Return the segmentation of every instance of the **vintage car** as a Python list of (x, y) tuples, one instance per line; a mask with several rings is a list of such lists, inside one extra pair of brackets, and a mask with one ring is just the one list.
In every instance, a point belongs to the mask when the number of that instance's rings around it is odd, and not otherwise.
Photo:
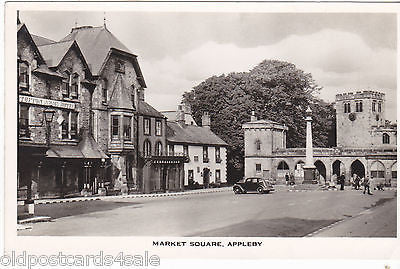
[(260, 193), (260, 194), (264, 193), (268, 193), (272, 191), (274, 191), (274, 189), (271, 183), (267, 180), (263, 178), (259, 177), (251, 177), (244, 179), (237, 182), (233, 185), (233, 190), (235, 194), (238, 194), (250, 192), (254, 191)]

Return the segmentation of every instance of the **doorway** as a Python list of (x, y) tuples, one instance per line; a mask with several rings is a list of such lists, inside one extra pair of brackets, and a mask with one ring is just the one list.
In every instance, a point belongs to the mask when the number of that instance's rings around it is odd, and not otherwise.
[(204, 168), (203, 171), (203, 184), (204, 188), (209, 188), (210, 172), (211, 171), (207, 168)]

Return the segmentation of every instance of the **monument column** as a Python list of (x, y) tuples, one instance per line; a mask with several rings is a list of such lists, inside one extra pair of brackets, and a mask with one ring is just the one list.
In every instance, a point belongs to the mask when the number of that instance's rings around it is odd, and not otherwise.
[(306, 111), (306, 162), (304, 166), (303, 165), (304, 175), (304, 179), (303, 184), (316, 184), (317, 182), (315, 179), (315, 170), (316, 168), (314, 164), (313, 158), (313, 154), (312, 133), (312, 118), (311, 116), (312, 112), (309, 106)]

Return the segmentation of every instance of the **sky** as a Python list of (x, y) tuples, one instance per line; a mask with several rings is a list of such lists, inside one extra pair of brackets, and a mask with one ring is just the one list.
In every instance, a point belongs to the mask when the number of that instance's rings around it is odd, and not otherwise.
[(81, 26), (85, 25), (102, 26), (105, 15), (107, 28), (137, 56), (147, 85), (146, 94), (146, 101), (159, 110), (174, 110), (180, 102), (182, 94), (211, 76), (239, 72), (248, 71), (265, 59), (275, 59), (291, 62), (307, 73), (311, 73), (317, 84), (322, 87), (319, 97), (328, 102), (333, 102), (337, 93), (371, 90), (376, 90), (386, 94), (386, 118), (396, 122), (397, 26), (396, 15), (388, 13), (216, 13), (176, 12), (74, 12), (51, 11), (21, 11), (20, 17), (31, 33), (55, 40), (59, 40), (68, 34), (75, 25)]

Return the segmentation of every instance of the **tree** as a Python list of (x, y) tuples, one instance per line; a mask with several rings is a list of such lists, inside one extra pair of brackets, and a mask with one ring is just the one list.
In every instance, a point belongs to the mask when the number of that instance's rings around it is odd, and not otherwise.
[(274, 60), (265, 60), (250, 71), (210, 77), (196, 86), (189, 92), (184, 93), (183, 101), (191, 106), (195, 122), (200, 123), (203, 112), (208, 111), (211, 117), (211, 130), (229, 144), (228, 153), (228, 179), (235, 180), (243, 176), (244, 150), (244, 142), (242, 124), (249, 121), (253, 110), (259, 118), (271, 120), (288, 126), (287, 147), (305, 147), (305, 110), (309, 105), (313, 112), (313, 141), (315, 146), (320, 147), (332, 146), (334, 142), (330, 135), (336, 120), (333, 106), (315, 97), (320, 90), (310, 74), (304, 72), (291, 63)]

